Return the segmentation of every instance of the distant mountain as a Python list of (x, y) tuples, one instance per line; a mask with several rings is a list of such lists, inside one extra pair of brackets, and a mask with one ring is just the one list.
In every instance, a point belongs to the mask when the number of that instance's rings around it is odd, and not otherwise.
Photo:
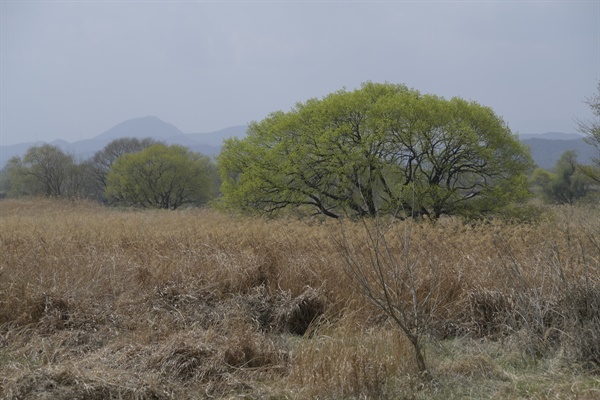
[[(151, 137), (169, 145), (176, 144), (188, 147), (193, 151), (200, 152), (206, 155), (215, 156), (219, 153), (223, 140), (230, 137), (245, 137), (247, 126), (235, 126), (214, 132), (186, 134), (173, 125), (152, 116), (127, 120), (92, 138), (69, 143), (63, 140), (56, 140), (50, 143), (70, 153), (83, 160), (89, 158), (115, 139), (126, 137), (140, 138)], [(0, 146), (0, 167), (1, 169), (12, 156), (23, 156), (30, 147), (44, 144), (44, 142), (31, 142), (12, 145)]]
[[(151, 137), (169, 144), (179, 144), (201, 153), (212, 156), (218, 155), (224, 140), (231, 137), (242, 138), (246, 136), (247, 126), (234, 126), (213, 132), (201, 133), (184, 133), (175, 126), (152, 116), (127, 120), (120, 123), (93, 138), (69, 143), (63, 140), (58, 140), (51, 142), (65, 151), (75, 155), (80, 159), (86, 159), (115, 139), (125, 137), (134, 137), (138, 138)], [(530, 147), (533, 158), (537, 165), (545, 169), (553, 169), (557, 161), (566, 150), (577, 150), (579, 162), (589, 163), (591, 158), (597, 155), (594, 148), (584, 142), (582, 135), (552, 132), (543, 134), (521, 134), (519, 137), (521, 141)], [(43, 142), (31, 142), (5, 146), (0, 146), (0, 168), (4, 167), (5, 163), (15, 155), (22, 156), (30, 147), (43, 144)]]
[(129, 137), (141, 138), (150, 137), (157, 139), (167, 139), (183, 135), (185, 134), (172, 124), (165, 122), (154, 116), (146, 116), (146, 117), (130, 119), (116, 125), (105, 132), (95, 137), (96, 140), (108, 140), (108, 142), (118, 138)]
[(15, 156), (20, 156), (26, 153), (26, 152), (30, 147), (37, 146), (44, 144), (41, 140), (36, 142), (29, 142), (17, 144), (12, 145), (0, 146), (0, 169), (3, 168), (6, 163), (11, 158)]
[(218, 131), (207, 133), (193, 133), (187, 134), (188, 137), (200, 143), (206, 144), (214, 146), (221, 146), (224, 140), (233, 137), (242, 138), (246, 136), (246, 132), (248, 128), (245, 124), (241, 126), (235, 126), (223, 129)]
[(583, 138), (584, 136), (580, 134), (574, 133), (547, 132), (549, 133), (535, 134), (519, 134), (519, 139), (522, 141), (530, 139), (536, 139), (557, 140), (575, 140)]
[(521, 141), (529, 147), (531, 152), (532, 157), (537, 165), (544, 169), (550, 170), (554, 169), (557, 161), (565, 151), (572, 150), (576, 151), (579, 163), (589, 164), (593, 158), (598, 156), (595, 148), (585, 142), (583, 136), (576, 134), (553, 133), (543, 134), (520, 135)]

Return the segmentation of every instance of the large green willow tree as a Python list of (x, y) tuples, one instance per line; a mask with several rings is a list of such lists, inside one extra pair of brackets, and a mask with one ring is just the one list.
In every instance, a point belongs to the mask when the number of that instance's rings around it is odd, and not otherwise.
[(443, 214), (478, 214), (497, 210), (516, 200), (524, 198), (528, 192), (525, 174), (533, 165), (528, 151), (511, 132), (507, 125), (489, 108), (457, 98), (449, 100), (432, 95), (424, 95), (403, 85), (367, 83), (356, 91), (341, 90), (325, 97), (297, 104), (290, 112), (275, 112), (262, 121), (250, 124), (247, 137), (241, 140), (233, 139), (226, 141), (218, 160), (223, 181), (222, 190), (224, 203), (229, 206), (265, 212), (296, 206), (335, 218), (344, 215), (373, 216), (379, 214), (392, 214), (400, 217), (425, 216), (436, 218)]

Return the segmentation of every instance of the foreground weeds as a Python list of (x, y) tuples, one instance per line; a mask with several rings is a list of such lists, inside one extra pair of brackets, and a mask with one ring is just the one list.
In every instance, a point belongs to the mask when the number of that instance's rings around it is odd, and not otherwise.
[[(43, 200), (0, 201), (0, 399), (63, 399), (334, 398), (444, 399), (475, 398), (600, 398), (600, 214), (596, 209), (556, 209), (546, 221), (528, 225), (493, 222), (467, 224), (453, 219), (411, 225), (410, 239), (418, 250), (418, 260), (428, 266), (418, 273), (416, 291), (435, 298), (435, 308), (421, 310), (427, 315), (424, 355), (434, 380), (420, 380), (411, 345), (387, 316), (368, 301), (346, 273), (346, 255), (339, 245), (341, 231), (359, 259), (365, 240), (362, 224), (330, 221), (265, 220), (228, 216), (207, 210), (155, 211), (125, 211), (104, 208), (90, 203)], [(402, 244), (394, 241), (388, 240), (389, 252), (402, 254)], [(397, 222), (398, 232), (407, 232), (403, 222)]]

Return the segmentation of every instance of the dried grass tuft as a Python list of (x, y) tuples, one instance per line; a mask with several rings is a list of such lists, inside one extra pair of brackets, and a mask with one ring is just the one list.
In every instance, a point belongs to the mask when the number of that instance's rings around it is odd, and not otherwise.
[(462, 379), (467, 379), (471, 381), (491, 380), (510, 381), (510, 376), (499, 367), (490, 356), (483, 354), (476, 354), (472, 355), (467, 355), (462, 357), (458, 360), (442, 363), (438, 368), (436, 372), (447, 375), (456, 376)]
[(77, 370), (72, 367), (62, 367), (58, 368), (48, 368), (38, 369), (22, 375), (7, 385), (4, 394), (6, 400), (69, 400), (73, 399), (92, 400), (114, 399), (125, 400), (156, 400), (173, 398), (171, 392), (163, 390), (159, 390), (154, 386), (145, 383), (123, 371), (119, 374), (108, 376), (94, 376), (94, 372)]
[(179, 343), (179, 344), (160, 349), (151, 358), (149, 362), (149, 368), (159, 371), (161, 375), (173, 380), (188, 380), (193, 379), (202, 382), (208, 382), (216, 376), (223, 373), (223, 369), (216, 365), (215, 360), (216, 351), (200, 343), (193, 344), (187, 343)]
[(565, 296), (564, 303), (565, 310), (564, 343), (564, 350), (568, 360), (592, 369), (596, 371), (600, 371), (600, 283), (581, 282), (577, 285), (570, 287)]
[(279, 306), (275, 317), (276, 323), (280, 330), (297, 335), (304, 335), (308, 330), (312, 323), (318, 319), (324, 312), (326, 308), (326, 302), (323, 296), (313, 289), (309, 287), (300, 295), (293, 299), (289, 299)]
[(282, 363), (282, 356), (278, 349), (276, 344), (265, 336), (254, 326), (246, 323), (238, 322), (234, 326), (230, 326), (229, 332), (232, 333), (225, 339), (221, 352), (221, 356), (225, 365), (234, 369), (249, 369), (266, 371), (271, 370), (281, 370), (286, 365)]
[(416, 375), (416, 369), (410, 345), (397, 331), (388, 329), (375, 329), (363, 330), (354, 318), (346, 317), (335, 325), (323, 324), (315, 332), (311, 340), (300, 344), (295, 353), (290, 372), (290, 382), (298, 386), (300, 397), (329, 398), (395, 398), (391, 389), (400, 377), (412, 374)]
[(510, 333), (514, 327), (515, 310), (516, 310), (514, 299), (510, 293), (480, 289), (469, 293), (468, 298), (470, 310), (471, 327), (469, 333), (478, 337), (496, 337)]

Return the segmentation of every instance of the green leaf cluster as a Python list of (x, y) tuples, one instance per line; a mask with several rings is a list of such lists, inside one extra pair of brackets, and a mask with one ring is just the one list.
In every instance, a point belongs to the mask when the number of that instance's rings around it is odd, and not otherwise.
[(534, 171), (530, 180), (533, 189), (538, 191), (546, 202), (556, 204), (573, 204), (580, 199), (584, 198), (590, 191), (593, 181), (589, 174), (578, 164), (576, 152), (572, 151), (566, 151), (556, 163), (555, 172), (550, 172), (539, 168)]
[(526, 175), (533, 165), (528, 151), (506, 125), (490, 108), (458, 98), (449, 100), (433, 95), (424, 95), (403, 85), (367, 83), (355, 91), (340, 90), (323, 98), (299, 103), (289, 112), (276, 112), (261, 121), (250, 124), (247, 138), (227, 140), (218, 160), (222, 181), (223, 204), (230, 207), (263, 212), (270, 212), (289, 207), (302, 207), (331, 217), (391, 214), (402, 217), (425, 216), (436, 218), (443, 214), (480, 214), (497, 210), (528, 195)]
[(155, 144), (139, 152), (125, 154), (116, 159), (109, 172), (107, 178), (106, 196), (111, 200), (124, 204), (152, 208), (175, 209), (185, 204), (203, 204), (216, 194), (213, 183), (216, 170), (209, 158), (179, 145), (168, 146), (161, 144)]
[(164, 144), (151, 138), (144, 138), (127, 137), (116, 139), (107, 144), (103, 149), (96, 152), (92, 158), (85, 162), (88, 174), (88, 196), (101, 200), (105, 200), (105, 195), (107, 183), (107, 176), (114, 162), (121, 156), (125, 154), (134, 153), (138, 152), (155, 144)]

